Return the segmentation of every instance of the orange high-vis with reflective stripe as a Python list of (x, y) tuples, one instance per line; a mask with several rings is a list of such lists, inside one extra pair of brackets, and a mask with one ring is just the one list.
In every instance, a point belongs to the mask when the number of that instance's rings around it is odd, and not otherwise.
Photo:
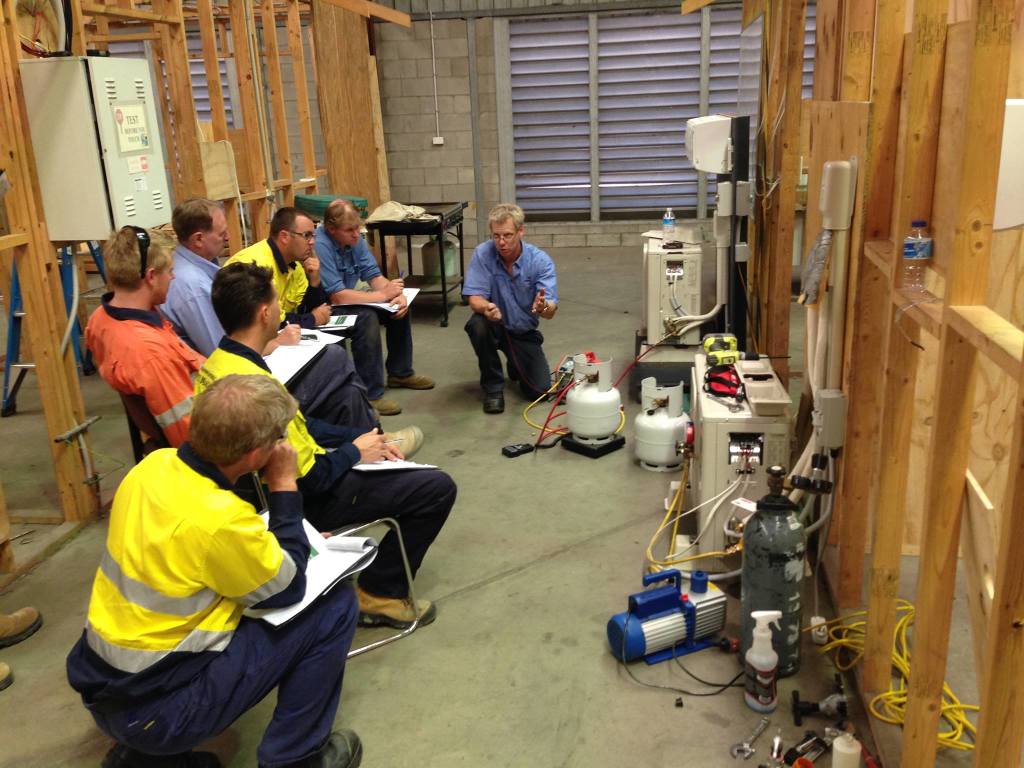
[(171, 445), (178, 446), (187, 439), (193, 392), (193, 377), (206, 358), (189, 347), (175, 333), (169, 322), (162, 318), (160, 327), (135, 319), (115, 320), (102, 305), (90, 317), (86, 330), (86, 342), (101, 376), (109, 385), (122, 394), (141, 396)]

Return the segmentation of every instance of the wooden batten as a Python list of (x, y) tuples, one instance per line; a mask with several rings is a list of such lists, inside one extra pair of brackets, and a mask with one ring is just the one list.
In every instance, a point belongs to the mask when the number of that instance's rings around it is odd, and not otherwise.
[[(231, 17), (230, 29), (233, 53), (239, 84), (240, 105), (245, 129), (240, 132), (244, 142), (236, 151), (244, 156), (245, 162), (241, 164), (236, 163), (236, 167), (244, 167), (248, 171), (239, 174), (242, 199), (249, 202), (249, 220), (254, 241), (268, 237), (271, 212), (271, 206), (266, 194), (267, 186), (267, 171), (264, 161), (265, 154), (262, 143), (262, 129), (256, 99), (256, 83), (250, 57), (250, 48), (253, 44), (247, 30), (245, 18), (245, 0), (229, 0), (229, 9)], [(242, 184), (242, 176), (246, 176), (249, 184)]]
[(13, 547), (11, 540), (11, 524), (9, 519), (3, 487), (2, 483), (0, 483), (0, 573), (9, 573), (15, 570), (16, 565)]
[[(751, 301), (761, 303), (762, 313), (751, 317), (752, 336), (759, 352), (776, 357), (776, 371), (784, 382), (788, 381), (789, 316), (792, 243), (800, 144), (803, 31), (806, 0), (782, 0), (766, 7), (765, 26), (766, 31), (762, 52), (762, 113), (760, 142), (765, 146), (763, 167), (766, 177), (761, 180), (761, 188), (769, 191), (759, 199), (759, 227), (753, 238), (755, 257), (750, 266)], [(766, 127), (778, 125), (777, 132)]]
[(304, 178), (316, 179), (316, 160), (304, 52), (301, 23), (298, 0), (288, 0), (288, 11), (286, 23), (288, 32), (289, 50), (293, 69), (299, 132), (303, 156), (303, 166), (302, 173)]
[[(242, 248), (242, 234), (237, 202), (234, 197), (237, 178), (227, 122), (217, 51), (217, 37), (214, 19), (214, 0), (197, 0), (196, 8), (203, 47), (204, 66), (208, 87), (214, 142), (224, 142), (218, 147), (201, 146), (206, 196), (215, 199), (222, 199), (228, 225), (229, 247), (233, 253)], [(215, 180), (220, 180), (220, 184), (215, 184)]]
[[(12, 187), (5, 199), (11, 234), (26, 241), (13, 247), (13, 257), (18, 269), (27, 316), (24, 326), (33, 354), (61, 509), (65, 520), (72, 521), (91, 519), (99, 508), (95, 484), (88, 484), (83, 459), (78, 443), (56, 442), (55, 437), (84, 422), (85, 412), (73, 356), (70, 351), (60, 354), (60, 341), (65, 310), (54, 250), (51, 246), (42, 214), (41, 199), (18, 70), (18, 37), (16, 25), (7, 15), (7, 6), (0, 14), (0, 150), (5, 158), (5, 169), (10, 176)], [(86, 433), (84, 450), (90, 450), (90, 442)]]
[[(968, 467), (969, 441), (962, 438), (971, 432), (973, 392), (978, 354), (974, 344), (945, 319), (940, 338), (933, 433), (926, 480), (927, 500), (917, 594), (918, 607), (915, 652), (910, 679), (910, 694), (904, 731), (905, 766), (933, 766), (951, 619), (950, 593), (954, 584), (962, 507), (963, 478)], [(971, 20), (972, 42), (965, 70), (969, 75), (965, 116), (965, 141), (961, 151), (962, 172), (956, 211), (957, 228), (946, 281), (946, 305), (984, 305), (986, 298), (995, 191), (999, 157), (992, 149), (1000, 144), (1009, 69), (1013, 3), (980, 1)], [(1019, 753), (1024, 727), (1022, 705), (1013, 694), (1013, 682), (998, 669), (1021, 670), (1024, 659), (1017, 613), (1024, 597), (1024, 575), (1019, 557), (1012, 556), (1013, 537), (1024, 518), (1013, 502), (1024, 504), (1024, 496), (1015, 497), (1019, 476), (1003, 509), (995, 592), (998, 596), (989, 627), (977, 758), (980, 765), (997, 765), (1002, 756)], [(1024, 435), (1024, 408), (1018, 407), (1012, 421), (1017, 441)], [(1012, 463), (1021, 461), (1020, 445), (1014, 445)]]
[(291, 154), (288, 133), (287, 116), (284, 99), (275, 13), (273, 0), (262, 0), (261, 6), (262, 32), (262, 40), (266, 53), (265, 64), (276, 150), (276, 172), (287, 181), (283, 188), (285, 206), (294, 204), (294, 190), (290, 184), (293, 178)]

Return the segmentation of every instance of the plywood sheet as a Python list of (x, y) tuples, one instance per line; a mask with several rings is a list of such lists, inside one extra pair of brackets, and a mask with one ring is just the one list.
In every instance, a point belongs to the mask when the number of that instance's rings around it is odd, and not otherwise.
[(318, 78), (318, 99), (332, 193), (367, 197), (371, 210), (381, 203), (376, 154), (374, 150), (374, 134), (369, 69), (370, 58), (366, 22), (362, 17), (318, 0), (313, 0), (315, 47)]
[(238, 193), (237, 180), (235, 172), (235, 162), (234, 151), (230, 142), (226, 141), (200, 142), (200, 151), (207, 197), (214, 200), (225, 200), (235, 198)]

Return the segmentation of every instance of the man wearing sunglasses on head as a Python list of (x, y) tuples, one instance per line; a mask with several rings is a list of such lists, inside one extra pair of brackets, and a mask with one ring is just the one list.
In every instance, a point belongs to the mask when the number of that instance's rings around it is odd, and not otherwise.
[(331, 312), (320, 278), (320, 263), (313, 250), (315, 225), (307, 215), (292, 207), (283, 207), (276, 212), (271, 222), (269, 237), (233, 255), (224, 265), (240, 262), (251, 262), (271, 270), (280, 305), (281, 322), (294, 323), (304, 328), (313, 328), (328, 323)]
[(204, 357), (184, 343), (155, 308), (165, 301), (173, 276), (171, 255), (157, 243), (151, 243), (148, 233), (142, 228), (126, 226), (115, 233), (103, 247), (108, 282), (113, 291), (103, 296), (101, 306), (92, 314), (86, 328), (86, 342), (101, 376), (109, 385), (122, 394), (141, 396), (169, 442), (175, 447), (187, 439), (192, 400), (192, 377), (204, 362)]

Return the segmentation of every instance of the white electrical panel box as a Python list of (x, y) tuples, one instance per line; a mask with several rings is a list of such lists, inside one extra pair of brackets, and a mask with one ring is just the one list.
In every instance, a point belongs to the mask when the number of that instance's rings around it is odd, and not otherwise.
[[(767, 493), (766, 468), (775, 464), (787, 466), (791, 439), (790, 408), (786, 406), (770, 410), (771, 415), (760, 415), (753, 409), (748, 399), (718, 398), (704, 391), (704, 380), (707, 364), (705, 354), (697, 354), (694, 361), (691, 386), (692, 414), (695, 431), (695, 464), (691, 482), (692, 490), (691, 507), (714, 498), (738, 479), (745, 481), (719, 504), (713, 501), (698, 511), (698, 531), (705, 530), (698, 547), (701, 553), (722, 550), (727, 544), (723, 526), (734, 512), (732, 499), (741, 497), (756, 501)], [(763, 361), (761, 372), (767, 372), (782, 387), (767, 361)]]
[[(702, 245), (685, 243), (678, 249), (665, 250), (661, 240), (646, 238), (644, 249), (644, 262), (646, 278), (644, 284), (644, 305), (647, 340), (652, 344), (663, 338), (667, 332), (664, 320), (682, 315), (700, 316), (702, 310)], [(695, 346), (700, 342), (701, 330), (698, 326), (682, 336), (675, 342)]]
[(128, 224), (151, 228), (169, 222), (172, 208), (168, 192), (160, 129), (149, 65), (147, 60), (103, 57), (65, 57), (22, 61), (20, 67), (26, 106), (48, 231), (53, 241), (105, 240), (112, 231)]

